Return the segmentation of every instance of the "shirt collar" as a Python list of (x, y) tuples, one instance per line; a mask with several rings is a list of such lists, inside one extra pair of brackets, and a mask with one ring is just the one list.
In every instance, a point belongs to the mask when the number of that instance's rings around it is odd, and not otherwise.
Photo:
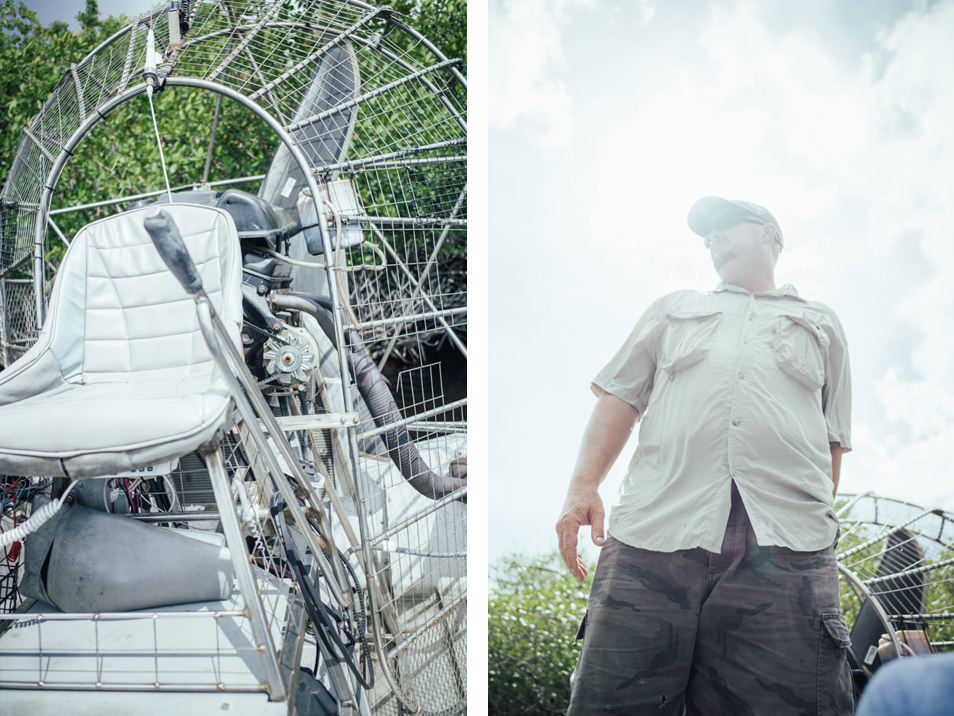
[[(794, 285), (788, 283), (772, 291), (754, 293), (755, 296), (763, 296), (783, 298), (792, 298), (803, 301)], [(724, 282), (719, 282), (713, 293), (726, 292), (750, 294), (748, 290), (736, 285)]]

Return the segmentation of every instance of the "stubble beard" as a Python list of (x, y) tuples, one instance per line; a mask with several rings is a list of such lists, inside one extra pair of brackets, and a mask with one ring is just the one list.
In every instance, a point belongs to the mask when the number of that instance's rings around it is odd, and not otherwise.
[(713, 252), (712, 257), (713, 264), (716, 271), (720, 271), (727, 263), (738, 257), (738, 253), (729, 247), (726, 247)]

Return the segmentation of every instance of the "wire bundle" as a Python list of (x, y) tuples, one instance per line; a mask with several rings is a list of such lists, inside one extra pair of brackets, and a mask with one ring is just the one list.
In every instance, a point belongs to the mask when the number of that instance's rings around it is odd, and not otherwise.
[[(338, 550), (338, 557), (344, 565), (360, 604), (360, 612), (353, 610), (347, 615), (356, 628), (357, 634), (351, 634), (345, 626), (345, 615), (337, 612), (321, 600), (318, 587), (318, 580), (310, 575), (311, 568), (306, 566), (300, 557), (284, 516), (285, 502), (276, 494), (270, 510), (287, 561), (300, 588), (306, 610), (316, 635), (332, 659), (344, 662), (363, 688), (370, 690), (373, 686), (374, 677), (366, 635), (367, 613), (363, 596), (355, 574), (342, 553)], [(350, 649), (358, 643), (362, 661), (368, 672), (365, 678)], [(339, 635), (340, 630), (345, 633), (346, 641)], [(310, 521), (311, 526), (317, 530), (314, 522)]]

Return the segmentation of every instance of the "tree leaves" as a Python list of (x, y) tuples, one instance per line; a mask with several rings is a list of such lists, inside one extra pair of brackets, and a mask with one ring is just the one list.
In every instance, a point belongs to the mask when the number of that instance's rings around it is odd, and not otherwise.
[(92, 49), (127, 23), (126, 17), (99, 19), (96, 0), (87, 0), (86, 7), (77, 17), (82, 29), (74, 34), (64, 22), (55, 22), (45, 27), (40, 24), (36, 15), (24, 3), (13, 0), (3, 0), (0, 4), (0, 132), (0, 165), (4, 172), (10, 167), (18, 145), (21, 131), (42, 107), (44, 102), (73, 62), (78, 62)]
[(488, 697), (491, 715), (514, 716), (521, 714), (564, 714), (569, 702), (569, 679), (578, 658), (580, 646), (575, 637), (584, 612), (593, 572), (592, 567), (583, 585), (569, 575), (557, 553), (541, 557), (514, 556), (492, 566), (493, 580), (489, 596), (488, 651)]

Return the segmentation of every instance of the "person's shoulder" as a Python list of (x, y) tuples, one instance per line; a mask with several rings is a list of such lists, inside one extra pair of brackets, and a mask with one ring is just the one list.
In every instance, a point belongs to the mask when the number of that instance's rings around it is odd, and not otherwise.
[(710, 294), (701, 292), (693, 289), (682, 289), (666, 294), (658, 299), (653, 303), (653, 307), (657, 310), (661, 312), (691, 308), (697, 308), (707, 304), (710, 298)]
[(821, 301), (802, 299), (807, 309), (823, 315), (831, 319), (836, 322), (838, 322), (838, 317), (835, 311), (829, 306)]
[(820, 301), (802, 299), (805, 305), (806, 313), (824, 327), (830, 335), (835, 337), (844, 342), (844, 329), (835, 311), (828, 305)]

